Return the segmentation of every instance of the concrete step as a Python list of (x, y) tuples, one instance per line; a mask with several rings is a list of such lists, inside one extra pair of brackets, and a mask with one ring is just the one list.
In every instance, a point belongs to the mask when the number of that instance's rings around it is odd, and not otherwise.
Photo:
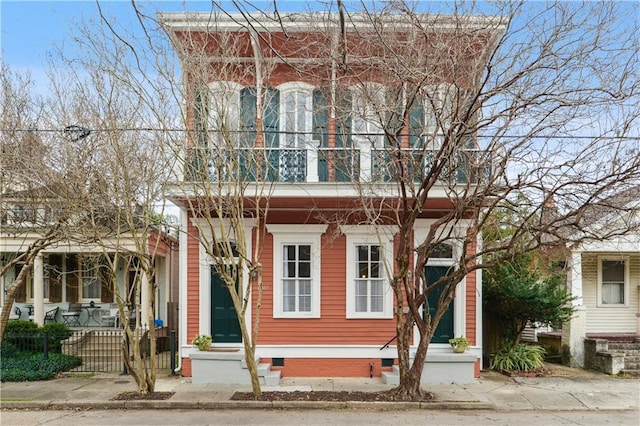
[(630, 376), (636, 377), (640, 377), (640, 369), (636, 368), (637, 369), (626, 369), (626, 368), (621, 371), (622, 374), (626, 374)]
[(392, 371), (382, 371), (381, 376), (383, 383), (388, 384), (394, 385), (398, 385), (399, 383), (399, 368), (396, 364), (392, 367)]
[(271, 371), (270, 369), (270, 371), (263, 375), (261, 373), (260, 377), (260, 381), (262, 385), (271, 386), (278, 386), (280, 383), (281, 371)]

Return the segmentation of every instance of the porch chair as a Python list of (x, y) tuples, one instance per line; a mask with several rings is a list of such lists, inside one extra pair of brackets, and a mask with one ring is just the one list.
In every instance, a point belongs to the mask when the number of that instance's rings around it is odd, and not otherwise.
[(67, 311), (63, 311), (61, 315), (63, 319), (65, 324), (69, 326), (75, 325), (77, 326), (81, 326), (79, 320), (82, 308), (80, 303), (70, 303)]
[(16, 306), (13, 311), (13, 312), (9, 314), (9, 320), (20, 320), (21, 318), (21, 314), (22, 312), (20, 308)]
[[(46, 324), (48, 320), (49, 321), (57, 322), (56, 317), (58, 311), (58, 307), (55, 307), (55, 308), (45, 312), (44, 319), (44, 323)], [(30, 313), (29, 318), (30, 321), (34, 321), (34, 315)]]
[(115, 328), (119, 327), (120, 320), (119, 315), (119, 308), (112, 308), (108, 310), (101, 310), (101, 326), (108, 326), (112, 324)]

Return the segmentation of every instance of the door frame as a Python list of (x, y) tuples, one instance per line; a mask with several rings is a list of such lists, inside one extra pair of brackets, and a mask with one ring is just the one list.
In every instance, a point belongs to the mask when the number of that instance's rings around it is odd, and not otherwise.
[[(453, 330), (454, 336), (466, 335), (466, 300), (465, 296), (466, 292), (467, 281), (465, 276), (457, 285), (456, 289), (453, 314), (454, 322), (454, 326)], [(461, 256), (462, 246), (461, 242), (450, 240), (447, 242), (453, 245), (453, 257), (450, 259), (429, 259), (425, 266), (452, 266), (456, 269), (459, 269), (456, 260)], [(416, 246), (422, 243), (429, 231), (429, 226), (436, 220), (432, 219), (417, 219), (414, 228), (414, 243)], [(470, 225), (461, 220), (456, 227), (444, 229), (441, 235), (448, 235), (452, 238), (459, 237), (460, 241), (465, 237)], [(420, 336), (417, 326), (414, 326), (413, 343), (414, 348), (418, 344)], [(477, 313), (476, 324), (481, 324), (482, 320), (481, 306), (476, 305), (476, 311)], [(445, 348), (449, 349), (450, 345), (447, 343), (430, 343), (430, 347), (439, 348)], [(481, 294), (477, 293), (477, 299), (481, 299)], [(420, 307), (420, 314), (422, 315), (422, 307)], [(476, 336), (479, 336), (478, 332), (476, 329)], [(414, 262), (418, 257), (414, 256)]]
[[(200, 242), (198, 246), (199, 273), (198, 328), (198, 334), (211, 334), (211, 279), (210, 268), (216, 264), (211, 257), (207, 254), (205, 249)], [(211, 219), (210, 222), (205, 219), (191, 217), (190, 220), (193, 225), (197, 227), (201, 235), (200, 241), (212, 241), (212, 228), (215, 229), (216, 235), (223, 229), (229, 232), (231, 239), (233, 236), (229, 219)], [(256, 219), (243, 219), (243, 223), (246, 247), (253, 247), (252, 242), (252, 233), (253, 229), (256, 225)], [(245, 287), (250, 284), (249, 271), (245, 263), (243, 273), (244, 282), (239, 284)], [(241, 347), (242, 343), (223, 343), (215, 345), (221, 347)], [(251, 304), (247, 307), (246, 314), (246, 319), (252, 319), (252, 309)], [(252, 321), (246, 320), (247, 333), (251, 334), (252, 330)], [(194, 336), (189, 336), (190, 340)]]

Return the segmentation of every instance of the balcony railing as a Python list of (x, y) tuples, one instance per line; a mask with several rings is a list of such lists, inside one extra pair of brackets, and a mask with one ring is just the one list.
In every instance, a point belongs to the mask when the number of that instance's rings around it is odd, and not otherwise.
[(189, 166), (185, 175), (187, 181), (207, 179), (211, 181), (228, 182), (279, 182), (302, 183), (329, 182), (343, 183), (370, 182), (395, 182), (402, 176), (417, 182), (425, 178), (435, 165), (442, 165), (438, 178), (444, 182), (458, 184), (479, 184), (488, 179), (492, 172), (489, 152), (479, 150), (462, 150), (442, 162), (436, 161), (439, 152), (419, 149), (374, 149), (365, 146), (357, 148), (241, 148), (230, 150), (215, 148), (192, 148), (188, 150)]

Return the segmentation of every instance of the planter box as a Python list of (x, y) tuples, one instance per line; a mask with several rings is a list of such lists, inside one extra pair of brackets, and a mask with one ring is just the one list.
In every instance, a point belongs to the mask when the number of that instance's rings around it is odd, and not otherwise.
[(251, 384), (250, 376), (244, 360), (245, 356), (244, 353), (236, 349), (214, 349), (206, 351), (194, 351), (189, 354), (192, 366), (192, 383), (242, 384)]

